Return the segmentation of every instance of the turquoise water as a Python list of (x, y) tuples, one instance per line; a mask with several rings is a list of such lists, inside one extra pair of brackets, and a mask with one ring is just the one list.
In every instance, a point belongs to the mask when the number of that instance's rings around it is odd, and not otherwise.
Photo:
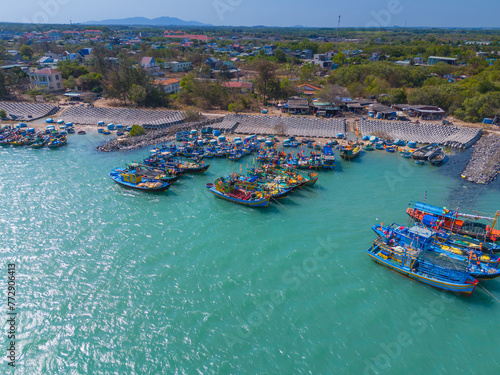
[[(426, 191), (428, 202), (492, 213), (500, 207), (499, 183), (485, 187), (468, 184), (456, 177), (461, 170), (454, 160), (440, 168), (416, 165), (391, 153), (367, 152), (354, 162), (339, 161), (336, 172), (321, 172), (318, 186), (300, 191), (266, 209), (248, 209), (213, 197), (203, 185), (241, 165), (214, 158), (208, 174), (183, 178), (164, 194), (146, 194), (121, 188), (106, 177), (111, 168), (146, 157), (147, 150), (106, 154), (94, 150), (103, 137), (96, 134), (70, 137), (69, 146), (60, 150), (0, 149), (2, 172), (0, 218), (1, 260), (6, 275), (8, 262), (17, 264), (18, 350), (16, 374), (347, 374), (494, 374), (500, 365), (497, 353), (500, 305), (500, 280), (483, 282), (471, 297), (455, 296), (407, 279), (376, 264), (365, 253), (375, 235), (369, 228), (378, 221), (408, 223), (405, 210), (411, 200), (422, 200)], [(2, 374), (12, 372), (5, 362), (0, 364)], [(243, 169), (253, 159), (242, 159)], [(0, 310), (7, 317), (5, 301)], [(7, 346), (6, 327), (2, 335)]]

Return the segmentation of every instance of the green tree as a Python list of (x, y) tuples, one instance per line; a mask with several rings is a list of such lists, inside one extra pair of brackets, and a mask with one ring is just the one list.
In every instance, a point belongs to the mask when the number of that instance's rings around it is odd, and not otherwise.
[(276, 59), (279, 63), (284, 63), (287, 61), (287, 57), (285, 53), (281, 48), (277, 48), (274, 53), (274, 55)]
[(140, 136), (146, 134), (146, 132), (144, 128), (142, 126), (138, 125), (133, 125), (131, 130), (130, 132), (130, 136), (133, 137)]
[(63, 79), (67, 79), (72, 76), (75, 78), (79, 78), (80, 76), (85, 75), (90, 73), (88, 69), (84, 66), (79, 64), (78, 62), (67, 60), (58, 63), (58, 70), (61, 72)]
[(27, 59), (31, 59), (32, 58), (34, 54), (34, 50), (31, 47), (24, 44), (20, 47), (19, 52), (23, 57)]
[(7, 86), (6, 77), (3, 71), (4, 70), (0, 70), (0, 99), (5, 99), (9, 96), (9, 92)]
[(273, 93), (276, 89), (276, 85), (279, 89), (279, 82), (276, 76), (276, 72), (277, 68), (276, 64), (272, 62), (265, 59), (258, 59), (253, 62), (253, 67), (257, 73), (256, 83), (256, 87), (262, 98), (264, 106), (268, 104), (268, 100)]
[(4, 111), (6, 110), (0, 109), (0, 120), (3, 119), (7, 118), (7, 113)]

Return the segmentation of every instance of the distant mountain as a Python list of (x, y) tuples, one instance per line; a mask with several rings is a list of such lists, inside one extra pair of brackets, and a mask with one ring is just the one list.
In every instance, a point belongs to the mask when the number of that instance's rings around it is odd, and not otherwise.
[(131, 17), (133, 18), (115, 19), (110, 19), (99, 21), (88, 21), (83, 24), (90, 25), (119, 25), (130, 26), (134, 25), (147, 26), (213, 26), (211, 25), (202, 23), (194, 21), (186, 21), (173, 17), (161, 17), (153, 19), (149, 19), (144, 17)]

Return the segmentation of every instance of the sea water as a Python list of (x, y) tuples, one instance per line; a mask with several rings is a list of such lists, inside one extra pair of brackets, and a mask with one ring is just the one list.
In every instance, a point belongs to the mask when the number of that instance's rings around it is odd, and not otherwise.
[[(456, 296), (413, 281), (374, 263), (365, 253), (375, 235), (370, 228), (373, 224), (409, 223), (405, 210), (413, 199), (468, 212), (494, 213), (500, 206), (499, 184), (473, 185), (459, 178), (462, 166), (454, 156), (442, 167), (420, 166), (407, 159), (381, 151), (366, 152), (353, 162), (339, 159), (334, 172), (320, 172), (317, 186), (296, 191), (287, 198), (262, 209), (242, 207), (214, 197), (204, 186), (218, 177), (251, 166), (255, 158), (248, 156), (235, 163), (214, 158), (206, 175), (185, 175), (166, 192), (152, 194), (124, 189), (106, 176), (112, 168), (146, 158), (148, 150), (99, 154), (94, 148), (104, 141), (102, 135), (70, 136), (68, 146), (57, 150), (20, 148), (1, 148), (0, 208), (2, 319), (7, 322), (8, 263), (16, 265), (16, 373), (29, 374), (383, 374), (496, 374), (500, 365), (497, 352), (500, 306), (500, 280), (482, 281), (471, 297)], [(7, 324), (2, 335), (4, 346), (1, 374), (13, 369), (7, 364)]]

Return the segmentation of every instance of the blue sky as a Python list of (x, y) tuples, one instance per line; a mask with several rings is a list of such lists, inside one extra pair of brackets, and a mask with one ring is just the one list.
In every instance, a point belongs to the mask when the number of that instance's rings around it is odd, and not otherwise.
[(132, 0), (22, 0), (22, 7), (15, 1), (4, 2), (0, 16), (0, 21), (19, 22), (68, 23), (71, 19), (73, 23), (114, 18), (123, 18), (140, 16), (150, 18), (165, 16), (177, 17), (189, 21), (196, 21), (218, 25), (243, 25), (292, 26), (296, 25), (330, 27), (336, 27), (339, 13), (341, 17), (341, 27), (391, 26), (406, 26), (453, 27), (500, 27), (500, 0), (456, 0), (452, 2), (443, 0), (353, 0), (349, 1), (329, 0), (146, 0), (139, 1)]

